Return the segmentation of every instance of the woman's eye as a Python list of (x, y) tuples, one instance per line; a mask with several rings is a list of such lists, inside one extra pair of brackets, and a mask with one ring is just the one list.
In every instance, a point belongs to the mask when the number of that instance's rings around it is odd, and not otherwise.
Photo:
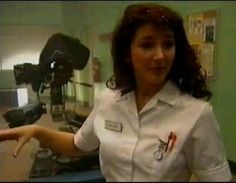
[[(143, 42), (139, 44), (139, 47), (146, 50), (149, 50), (154, 48), (158, 45), (159, 45), (158, 43), (152, 42)], [(171, 49), (175, 44), (176, 43), (172, 40), (168, 40), (166, 41), (162, 42), (164, 43), (160, 43), (160, 45), (163, 49)]]
[(175, 42), (173, 41), (166, 41), (164, 44), (164, 48), (169, 49), (167, 48), (172, 48), (175, 44)]
[(146, 42), (148, 43), (141, 43), (140, 46), (141, 48), (148, 49), (152, 48), (154, 44), (152, 43)]

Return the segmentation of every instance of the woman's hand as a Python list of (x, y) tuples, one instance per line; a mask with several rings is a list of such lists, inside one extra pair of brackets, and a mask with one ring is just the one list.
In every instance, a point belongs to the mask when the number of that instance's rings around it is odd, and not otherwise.
[(36, 125), (25, 125), (27, 126), (23, 126), (9, 129), (1, 130), (0, 131), (0, 143), (1, 141), (12, 140), (16, 140), (17, 142), (17, 144), (14, 150), (13, 155), (14, 157), (18, 157), (17, 156), (24, 145), (33, 137), (34, 137), (35, 132), (37, 127)]
[(44, 148), (48, 148), (52, 150), (53, 151), (64, 154), (70, 156), (77, 156), (81, 154), (84, 154), (85, 152), (77, 148), (74, 143), (74, 134), (69, 132), (62, 132), (57, 130), (51, 129), (34, 124), (30, 125), (27, 125), (19, 127), (2, 130), (0, 130), (0, 143), (1, 141), (12, 140), (16, 140), (17, 144), (14, 150), (13, 155), (15, 157), (18, 155), (24, 145), (32, 138), (36, 139), (39, 143), (40, 147)]

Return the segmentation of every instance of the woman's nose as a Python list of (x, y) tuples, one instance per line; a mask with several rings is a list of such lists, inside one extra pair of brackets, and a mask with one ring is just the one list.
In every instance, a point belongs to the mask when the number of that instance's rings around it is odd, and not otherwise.
[(163, 60), (164, 59), (164, 55), (163, 50), (161, 46), (156, 46), (156, 50), (155, 48), (153, 58), (155, 60)]

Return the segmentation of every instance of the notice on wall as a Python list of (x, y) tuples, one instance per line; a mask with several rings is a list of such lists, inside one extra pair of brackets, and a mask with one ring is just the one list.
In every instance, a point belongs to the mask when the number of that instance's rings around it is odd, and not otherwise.
[(200, 52), (201, 50), (200, 58), (199, 60), (201, 64), (206, 71), (208, 77), (209, 76), (213, 76), (213, 71), (214, 55), (214, 44), (210, 43), (203, 43), (200, 49), (201, 49)]
[(202, 12), (189, 14), (187, 18), (187, 24), (186, 26), (188, 38), (190, 43), (195, 51), (196, 55), (198, 56), (198, 60), (201, 64), (201, 65), (205, 70), (207, 74), (207, 79), (211, 79), (215, 78), (214, 69), (215, 56), (216, 38), (217, 10), (212, 10), (210, 11)]

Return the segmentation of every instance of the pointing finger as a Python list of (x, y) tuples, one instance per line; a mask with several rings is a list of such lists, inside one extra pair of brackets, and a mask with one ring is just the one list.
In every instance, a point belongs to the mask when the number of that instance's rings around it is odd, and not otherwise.
[(20, 138), (22, 139), (18, 139), (20, 140), (18, 141), (13, 154), (13, 157), (17, 157), (22, 148), (27, 141), (25, 138)]

